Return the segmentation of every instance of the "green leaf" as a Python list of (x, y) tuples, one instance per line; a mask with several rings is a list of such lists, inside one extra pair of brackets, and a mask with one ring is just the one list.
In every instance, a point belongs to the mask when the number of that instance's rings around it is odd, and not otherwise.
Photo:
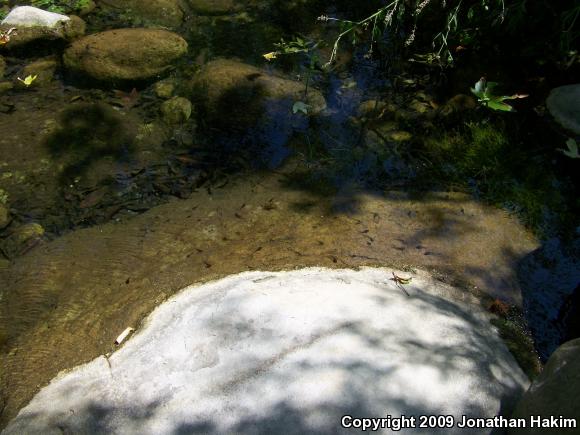
[(489, 95), (493, 94), (493, 90), (498, 86), (498, 83), (496, 82), (487, 82), (485, 93)]
[(487, 101), (486, 105), (491, 109), (501, 111), (505, 111), (510, 112), (514, 111), (513, 107), (509, 105), (498, 100), (492, 99), (488, 101)]

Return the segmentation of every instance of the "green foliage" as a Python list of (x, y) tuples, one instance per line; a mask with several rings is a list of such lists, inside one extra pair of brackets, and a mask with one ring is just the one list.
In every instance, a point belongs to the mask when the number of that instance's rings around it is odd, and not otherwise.
[(454, 131), (445, 130), (426, 137), (423, 142), (426, 158), (430, 163), (428, 177), (454, 185), (468, 187), (484, 199), (518, 215), (522, 221), (540, 236), (551, 236), (562, 228), (577, 225), (573, 210), (575, 206), (570, 200), (570, 186), (557, 178), (550, 165), (545, 164), (546, 157), (535, 147), (530, 150), (530, 144), (522, 143), (516, 138), (510, 138), (507, 134), (501, 117), (492, 121), (469, 122)]
[(32, 0), (32, 6), (52, 12), (63, 14), (68, 14), (82, 9), (86, 7), (90, 4), (90, 0)]
[(339, 44), (343, 38), (350, 37), (351, 44), (355, 45), (362, 39), (362, 35), (366, 33), (370, 33), (371, 45), (369, 55), (372, 55), (372, 44), (379, 39), (385, 30), (394, 27), (396, 28), (403, 18), (405, 11), (405, 3), (401, 0), (394, 0), (371, 15), (359, 21), (353, 21), (334, 18), (326, 16), (320, 16), (318, 20), (324, 22), (335, 22), (339, 24), (340, 28), (340, 33), (336, 39), (329, 59), (325, 66), (328, 67), (335, 61)]
[(471, 88), (471, 92), (478, 97), (478, 101), (484, 106), (497, 111), (507, 111), (509, 112), (514, 111), (513, 107), (504, 102), (510, 100), (527, 97), (527, 95), (523, 95), (515, 94), (511, 96), (505, 96), (497, 95), (493, 92), (498, 85), (498, 82), (488, 82), (482, 77), (475, 85), (474, 88)]
[(518, 321), (498, 318), (499, 319), (492, 319), (491, 323), (498, 328), (500, 335), (522, 369), (531, 380), (535, 379), (541, 372), (542, 367), (534, 347), (534, 343), (530, 335)]
[(439, 136), (433, 136), (425, 139), (425, 144), (431, 159), (435, 161), (439, 167), (446, 168), (447, 176), (456, 182), (468, 178), (489, 178), (497, 171), (501, 171), (500, 159), (507, 146), (508, 141), (503, 130), (488, 123), (466, 123), (466, 131), (447, 132)]
[[(306, 79), (305, 96), (307, 97), (310, 80), (315, 71), (319, 69), (319, 57), (316, 50), (322, 41), (315, 41), (297, 36), (292, 40), (287, 42), (282, 38), (279, 43), (274, 44), (277, 50), (269, 53), (263, 54), (263, 57), (268, 61), (276, 59), (280, 56), (289, 55), (300, 55), (304, 58), (305, 62), (300, 62), (302, 68), (305, 72)], [(309, 106), (297, 100), (293, 107), (293, 113), (301, 112), (307, 114)]]
[[(389, 38), (401, 42), (408, 47), (415, 45), (415, 52), (410, 60), (432, 66), (446, 67), (454, 65), (456, 54), (467, 47), (474, 50), (486, 49), (495, 44), (529, 54), (563, 58), (569, 55), (579, 38), (580, 6), (572, 0), (562, 0), (558, 2), (518, 0), (449, 0), (441, 2), (430, 0), (394, 0), (360, 21), (352, 21), (324, 16), (319, 17), (319, 21), (328, 22), (337, 22), (340, 27), (340, 33), (336, 40), (329, 61), (330, 65), (335, 59), (338, 45), (342, 39), (347, 38), (355, 45), (362, 40), (370, 41), (369, 55), (372, 54), (374, 43), (378, 41), (384, 33), (388, 32)], [(429, 52), (424, 52), (425, 46), (416, 46), (415, 40), (430, 41), (431, 47)], [(559, 49), (547, 51), (551, 44), (556, 45)], [(536, 37), (540, 28), (542, 36)]]

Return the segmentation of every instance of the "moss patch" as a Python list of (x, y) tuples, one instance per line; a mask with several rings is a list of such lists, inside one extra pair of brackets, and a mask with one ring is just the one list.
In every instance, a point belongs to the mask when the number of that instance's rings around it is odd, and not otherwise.
[(535, 350), (533, 340), (520, 321), (512, 319), (495, 318), (490, 321), (494, 326), (498, 328), (500, 335), (506, 344), (508, 348), (522, 369), (532, 381), (542, 372), (542, 366)]

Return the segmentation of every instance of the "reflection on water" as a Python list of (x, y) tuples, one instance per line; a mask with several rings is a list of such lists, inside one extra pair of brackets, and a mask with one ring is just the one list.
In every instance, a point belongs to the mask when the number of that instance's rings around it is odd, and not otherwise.
[[(129, 324), (136, 326), (160, 301), (189, 284), (251, 269), (274, 270), (304, 266), (357, 267), (363, 265), (392, 265), (410, 271), (419, 266), (488, 300), (484, 294), (527, 308), (530, 320), (541, 318), (544, 305), (521, 290), (515, 267), (526, 262), (539, 243), (513, 216), (469, 198), (464, 175), (492, 146), (507, 148), (497, 126), (479, 122), (474, 100), (467, 96), (439, 98), (433, 71), (405, 69), (399, 57), (369, 58), (367, 45), (339, 51), (337, 62), (330, 71), (322, 68), (338, 28), (316, 24), (316, 16), (329, 12), (350, 16), (365, 13), (348, 2), (272, 1), (192, 2), (192, 9), (158, 13), (148, 7), (118, 7), (122, 2), (108, 1), (83, 17), (91, 34), (118, 27), (169, 27), (188, 41), (189, 53), (173, 63), (170, 70), (150, 80), (95, 82), (60, 63), (64, 44), (34, 44), (1, 52), (0, 95), (0, 335), (3, 369), (0, 421), (5, 424), (36, 390), (63, 369), (110, 351), (115, 336)], [(285, 37), (286, 42), (297, 35), (309, 41), (325, 41), (315, 51), (266, 62), (263, 56)], [(30, 88), (19, 86), (17, 77), (38, 60), (51, 68)], [(539, 344), (550, 325), (538, 321), (532, 329)], [(551, 310), (558, 311), (563, 295), (548, 302)], [(456, 126), (468, 124), (469, 144)], [(483, 166), (483, 177), (493, 178), (495, 172)], [(544, 357), (553, 349), (553, 338), (541, 353)], [(131, 64), (136, 53), (124, 53), (120, 48)], [(564, 285), (574, 287), (575, 274)], [(528, 277), (541, 270), (534, 265)], [(564, 268), (575, 267), (571, 258)]]

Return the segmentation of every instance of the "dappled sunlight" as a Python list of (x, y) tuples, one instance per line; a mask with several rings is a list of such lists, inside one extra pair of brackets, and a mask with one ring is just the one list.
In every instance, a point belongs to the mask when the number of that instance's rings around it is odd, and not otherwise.
[(340, 418), (344, 415), (365, 416), (450, 414), (456, 416), (489, 417), (508, 411), (528, 382), (480, 308), (456, 300), (462, 292), (429, 279), (425, 273), (416, 274), (406, 296), (390, 279), (390, 271), (378, 269), (346, 270), (305, 269), (300, 271), (275, 273), (254, 272), (236, 275), (198, 287), (190, 287), (158, 307), (135, 336), (106, 360), (104, 356), (59, 377), (39, 393), (7, 429), (6, 433), (36, 433), (58, 428), (72, 432), (175, 433), (273, 433), (341, 433)]

